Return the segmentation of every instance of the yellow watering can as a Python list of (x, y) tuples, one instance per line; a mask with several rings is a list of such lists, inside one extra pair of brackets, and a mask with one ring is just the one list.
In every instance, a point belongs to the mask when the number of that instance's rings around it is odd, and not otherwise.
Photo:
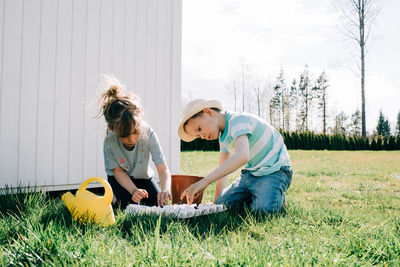
[[(101, 178), (97, 177), (92, 177), (85, 180), (81, 185), (77, 191), (75, 196), (70, 192), (65, 193), (62, 197), (62, 199), (71, 213), (74, 220), (78, 220), (80, 222), (89, 222), (94, 220), (97, 223), (103, 226), (107, 226), (111, 225), (115, 223), (115, 219), (113, 211), (111, 204), (113, 197), (113, 195), (111, 187), (107, 181)], [(98, 181), (104, 186), (105, 190), (104, 196), (99, 196), (86, 190), (87, 185), (94, 181)]]

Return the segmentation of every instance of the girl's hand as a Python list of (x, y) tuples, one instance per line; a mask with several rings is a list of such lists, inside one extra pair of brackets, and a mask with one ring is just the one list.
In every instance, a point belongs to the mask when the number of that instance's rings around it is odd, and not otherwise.
[(132, 199), (135, 203), (139, 203), (143, 198), (148, 198), (148, 192), (146, 190), (137, 188), (133, 193), (132, 195)]
[(192, 204), (194, 199), (198, 197), (198, 192), (199, 192), (208, 186), (204, 179), (201, 180), (191, 185), (182, 193), (180, 199), (182, 200), (186, 195), (187, 204), (190, 205)]
[(157, 197), (158, 205), (162, 207), (163, 206), (168, 204), (168, 201), (172, 199), (171, 195), (169, 191), (163, 191), (159, 193), (158, 193)]

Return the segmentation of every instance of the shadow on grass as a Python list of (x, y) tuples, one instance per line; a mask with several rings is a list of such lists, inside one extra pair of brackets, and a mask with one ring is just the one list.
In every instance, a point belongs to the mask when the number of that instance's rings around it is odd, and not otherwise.
[(0, 190), (0, 214), (3, 215), (9, 214), (22, 215), (28, 213), (33, 210), (36, 206), (40, 205), (44, 202), (45, 198), (45, 193), (41, 191), (36, 187), (26, 188), (18, 186), (14, 188), (5, 186), (7, 187)]
[[(88, 232), (92, 232), (102, 228), (94, 223), (81, 224), (73, 221), (72, 216), (67, 208), (60, 198), (49, 197), (44, 192), (35, 192), (25, 193), (19, 192), (0, 196), (0, 212), (3, 222), (7, 222), (3, 228), (4, 232), (9, 234), (0, 236), (0, 241), (5, 242), (8, 236), (18, 237), (18, 233), (24, 233), (24, 230), (18, 225), (25, 224), (39, 224), (44, 230), (48, 227), (54, 227), (73, 234), (76, 233), (83, 235)], [(184, 232), (189, 232), (194, 236), (200, 238), (205, 235), (212, 236), (216, 236), (234, 231), (241, 227), (251, 223), (264, 222), (268, 220), (274, 219), (278, 216), (285, 216), (284, 212), (276, 216), (268, 215), (259, 215), (252, 213), (245, 207), (244, 208), (234, 209), (219, 213), (196, 217), (188, 219), (180, 219), (168, 217), (162, 217), (158, 232), (161, 234), (178, 235)], [(149, 215), (135, 216), (126, 214), (125, 210), (115, 209), (117, 221), (116, 225), (110, 227), (110, 232), (114, 231), (123, 238), (131, 239), (132, 233), (138, 232), (145, 233), (155, 233), (159, 216), (147, 216)]]
[(93, 233), (99, 230), (102, 231), (103, 227), (94, 222), (94, 217), (90, 220), (82, 219), (82, 223), (73, 220), (73, 216), (72, 215), (64, 203), (61, 199), (55, 199), (49, 201), (49, 205), (40, 217), (40, 225), (41, 223), (45, 229), (48, 226), (54, 227), (57, 229), (61, 229), (66, 232), (70, 234), (74, 235), (78, 234), (83, 236), (87, 233)]
[(72, 217), (69, 211), (65, 205), (61, 200), (59, 200), (53, 199), (55, 200), (50, 200), (49, 204), (50, 204), (44, 211), (40, 218), (40, 223), (44, 225), (44, 227), (46, 227), (51, 224), (55, 225), (55, 226), (59, 227), (68, 228), (67, 229), (72, 227), (73, 223)]
[[(280, 214), (274, 215), (266, 214), (264, 215), (250, 212), (246, 207), (244, 208), (232, 209), (224, 212), (185, 219), (181, 219), (170, 217), (161, 216), (160, 233), (162, 235), (166, 234), (170, 235), (176, 233), (182, 233), (183, 228), (199, 238), (205, 235), (210, 236), (216, 236), (237, 230), (247, 225), (257, 223), (262, 223), (266, 221), (274, 220), (278, 217), (286, 216), (286, 211), (282, 211)], [(129, 239), (133, 231), (138, 230), (143, 233), (153, 233), (156, 229), (159, 216), (153, 215), (133, 215), (125, 214), (123, 210), (117, 210), (117, 226), (122, 237)]]

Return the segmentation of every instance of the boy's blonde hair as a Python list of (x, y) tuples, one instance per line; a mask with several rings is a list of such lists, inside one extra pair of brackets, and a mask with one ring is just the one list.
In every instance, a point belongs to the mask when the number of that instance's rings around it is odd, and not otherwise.
[(194, 117), (200, 116), (205, 108), (209, 108), (213, 109), (217, 111), (222, 111), (223, 109), (221, 103), (217, 100), (209, 100), (201, 98), (200, 98), (193, 100), (186, 105), (183, 111), (182, 118), (182, 119), (178, 128), (178, 134), (181, 139), (186, 142), (190, 142), (197, 138), (188, 134), (187, 134), (184, 128), (184, 127), (188, 120)]

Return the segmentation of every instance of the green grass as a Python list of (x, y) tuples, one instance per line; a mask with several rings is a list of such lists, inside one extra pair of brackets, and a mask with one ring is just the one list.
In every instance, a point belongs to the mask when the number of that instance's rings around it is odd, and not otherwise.
[[(245, 211), (232, 211), (184, 220), (150, 216), (128, 216), (121, 210), (116, 211), (117, 224), (104, 229), (95, 225), (81, 225), (72, 221), (68, 211), (60, 199), (52, 199), (41, 193), (0, 197), (0, 266), (15, 265), (120, 265), (191, 265), (215, 266), (246, 265), (266, 266), (287, 265), (363, 265), (400, 266), (400, 152), (380, 152), (290, 151), (294, 173), (292, 185), (287, 193), (289, 206), (285, 212), (277, 216), (255, 216)], [(218, 152), (183, 152), (181, 156), (182, 174), (206, 175), (217, 166)], [(205, 190), (203, 201), (213, 201), (215, 184)], [(239, 175), (238, 171), (230, 177), (230, 182)]]

